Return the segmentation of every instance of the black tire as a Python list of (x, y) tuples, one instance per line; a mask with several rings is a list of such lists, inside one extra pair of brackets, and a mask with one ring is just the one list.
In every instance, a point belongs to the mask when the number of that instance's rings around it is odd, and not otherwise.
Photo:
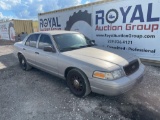
[(27, 62), (25, 58), (22, 54), (20, 54), (18, 55), (20, 66), (21, 68), (26, 71), (30, 70), (32, 68)]
[(90, 85), (87, 77), (86, 76), (81, 70), (77, 69), (72, 69), (72, 71), (71, 69), (67, 75), (67, 84), (70, 90), (75, 96), (79, 97), (83, 97), (88, 95), (91, 91)]
[(69, 19), (66, 23), (65, 31), (66, 30), (71, 30), (72, 27), (74, 23), (76, 23), (78, 21), (83, 21), (87, 23), (91, 26), (91, 22), (92, 24), (91, 19), (92, 18), (91, 13), (90, 15), (86, 9), (83, 13), (80, 9), (77, 13), (75, 11), (73, 15), (69, 17)]

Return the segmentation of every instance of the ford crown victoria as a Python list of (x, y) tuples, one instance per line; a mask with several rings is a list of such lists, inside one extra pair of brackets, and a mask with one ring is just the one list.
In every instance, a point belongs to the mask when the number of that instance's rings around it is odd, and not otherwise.
[(34, 33), (29, 35), (22, 41), (14, 44), (15, 48), (15, 54), (19, 60), (20, 65), (23, 70), (28, 70), (34, 67), (38, 68), (44, 71), (48, 72), (66, 80), (69, 88), (71, 92), (75, 95), (79, 97), (83, 97), (89, 94), (91, 91), (97, 93), (107, 95), (118, 95), (123, 93), (129, 90), (139, 83), (142, 79), (145, 67), (141, 62), (139, 58), (131, 54), (113, 49), (101, 47), (96, 45), (93, 40), (90, 40), (82, 34), (77, 32), (69, 31), (51, 31), (49, 32), (42, 32)]

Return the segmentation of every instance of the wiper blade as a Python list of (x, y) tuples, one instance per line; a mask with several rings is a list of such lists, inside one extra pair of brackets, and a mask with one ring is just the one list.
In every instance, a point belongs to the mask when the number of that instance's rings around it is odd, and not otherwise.
[(65, 48), (60, 50), (61, 52), (68, 51), (72, 50), (79, 49), (79, 47), (68, 47), (70, 48)]
[(90, 44), (89, 45), (81, 46), (79, 47), (81, 48), (88, 47), (95, 46), (95, 43), (94, 45)]
[(94, 46), (96, 45), (86, 45), (84, 46), (73, 47), (65, 48), (60, 50), (61, 52), (73, 50), (82, 48)]

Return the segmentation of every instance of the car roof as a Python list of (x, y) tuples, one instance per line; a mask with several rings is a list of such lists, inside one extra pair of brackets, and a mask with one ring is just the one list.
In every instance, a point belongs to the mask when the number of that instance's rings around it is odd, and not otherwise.
[(37, 33), (41, 33), (39, 34), (46, 33), (52, 35), (62, 34), (73, 33), (78, 33), (80, 32), (73, 31), (59, 30), (55, 30), (51, 31), (45, 31), (35, 32)]

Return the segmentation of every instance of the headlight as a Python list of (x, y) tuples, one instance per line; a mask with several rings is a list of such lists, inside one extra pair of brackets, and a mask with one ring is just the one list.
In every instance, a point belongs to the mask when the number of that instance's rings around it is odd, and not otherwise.
[(104, 72), (96, 71), (93, 73), (93, 77), (103, 79), (113, 79), (113, 77), (111, 73)]
[(125, 75), (124, 74), (122, 70), (120, 69), (118, 70), (117, 70), (110, 72), (104, 72), (96, 71), (93, 73), (93, 77), (101, 79), (105, 79), (110, 80), (116, 79), (121, 77)]
[(112, 73), (114, 79), (120, 78), (120, 77), (124, 76), (124, 72), (120, 69), (118, 70), (116, 70), (110, 73)]

